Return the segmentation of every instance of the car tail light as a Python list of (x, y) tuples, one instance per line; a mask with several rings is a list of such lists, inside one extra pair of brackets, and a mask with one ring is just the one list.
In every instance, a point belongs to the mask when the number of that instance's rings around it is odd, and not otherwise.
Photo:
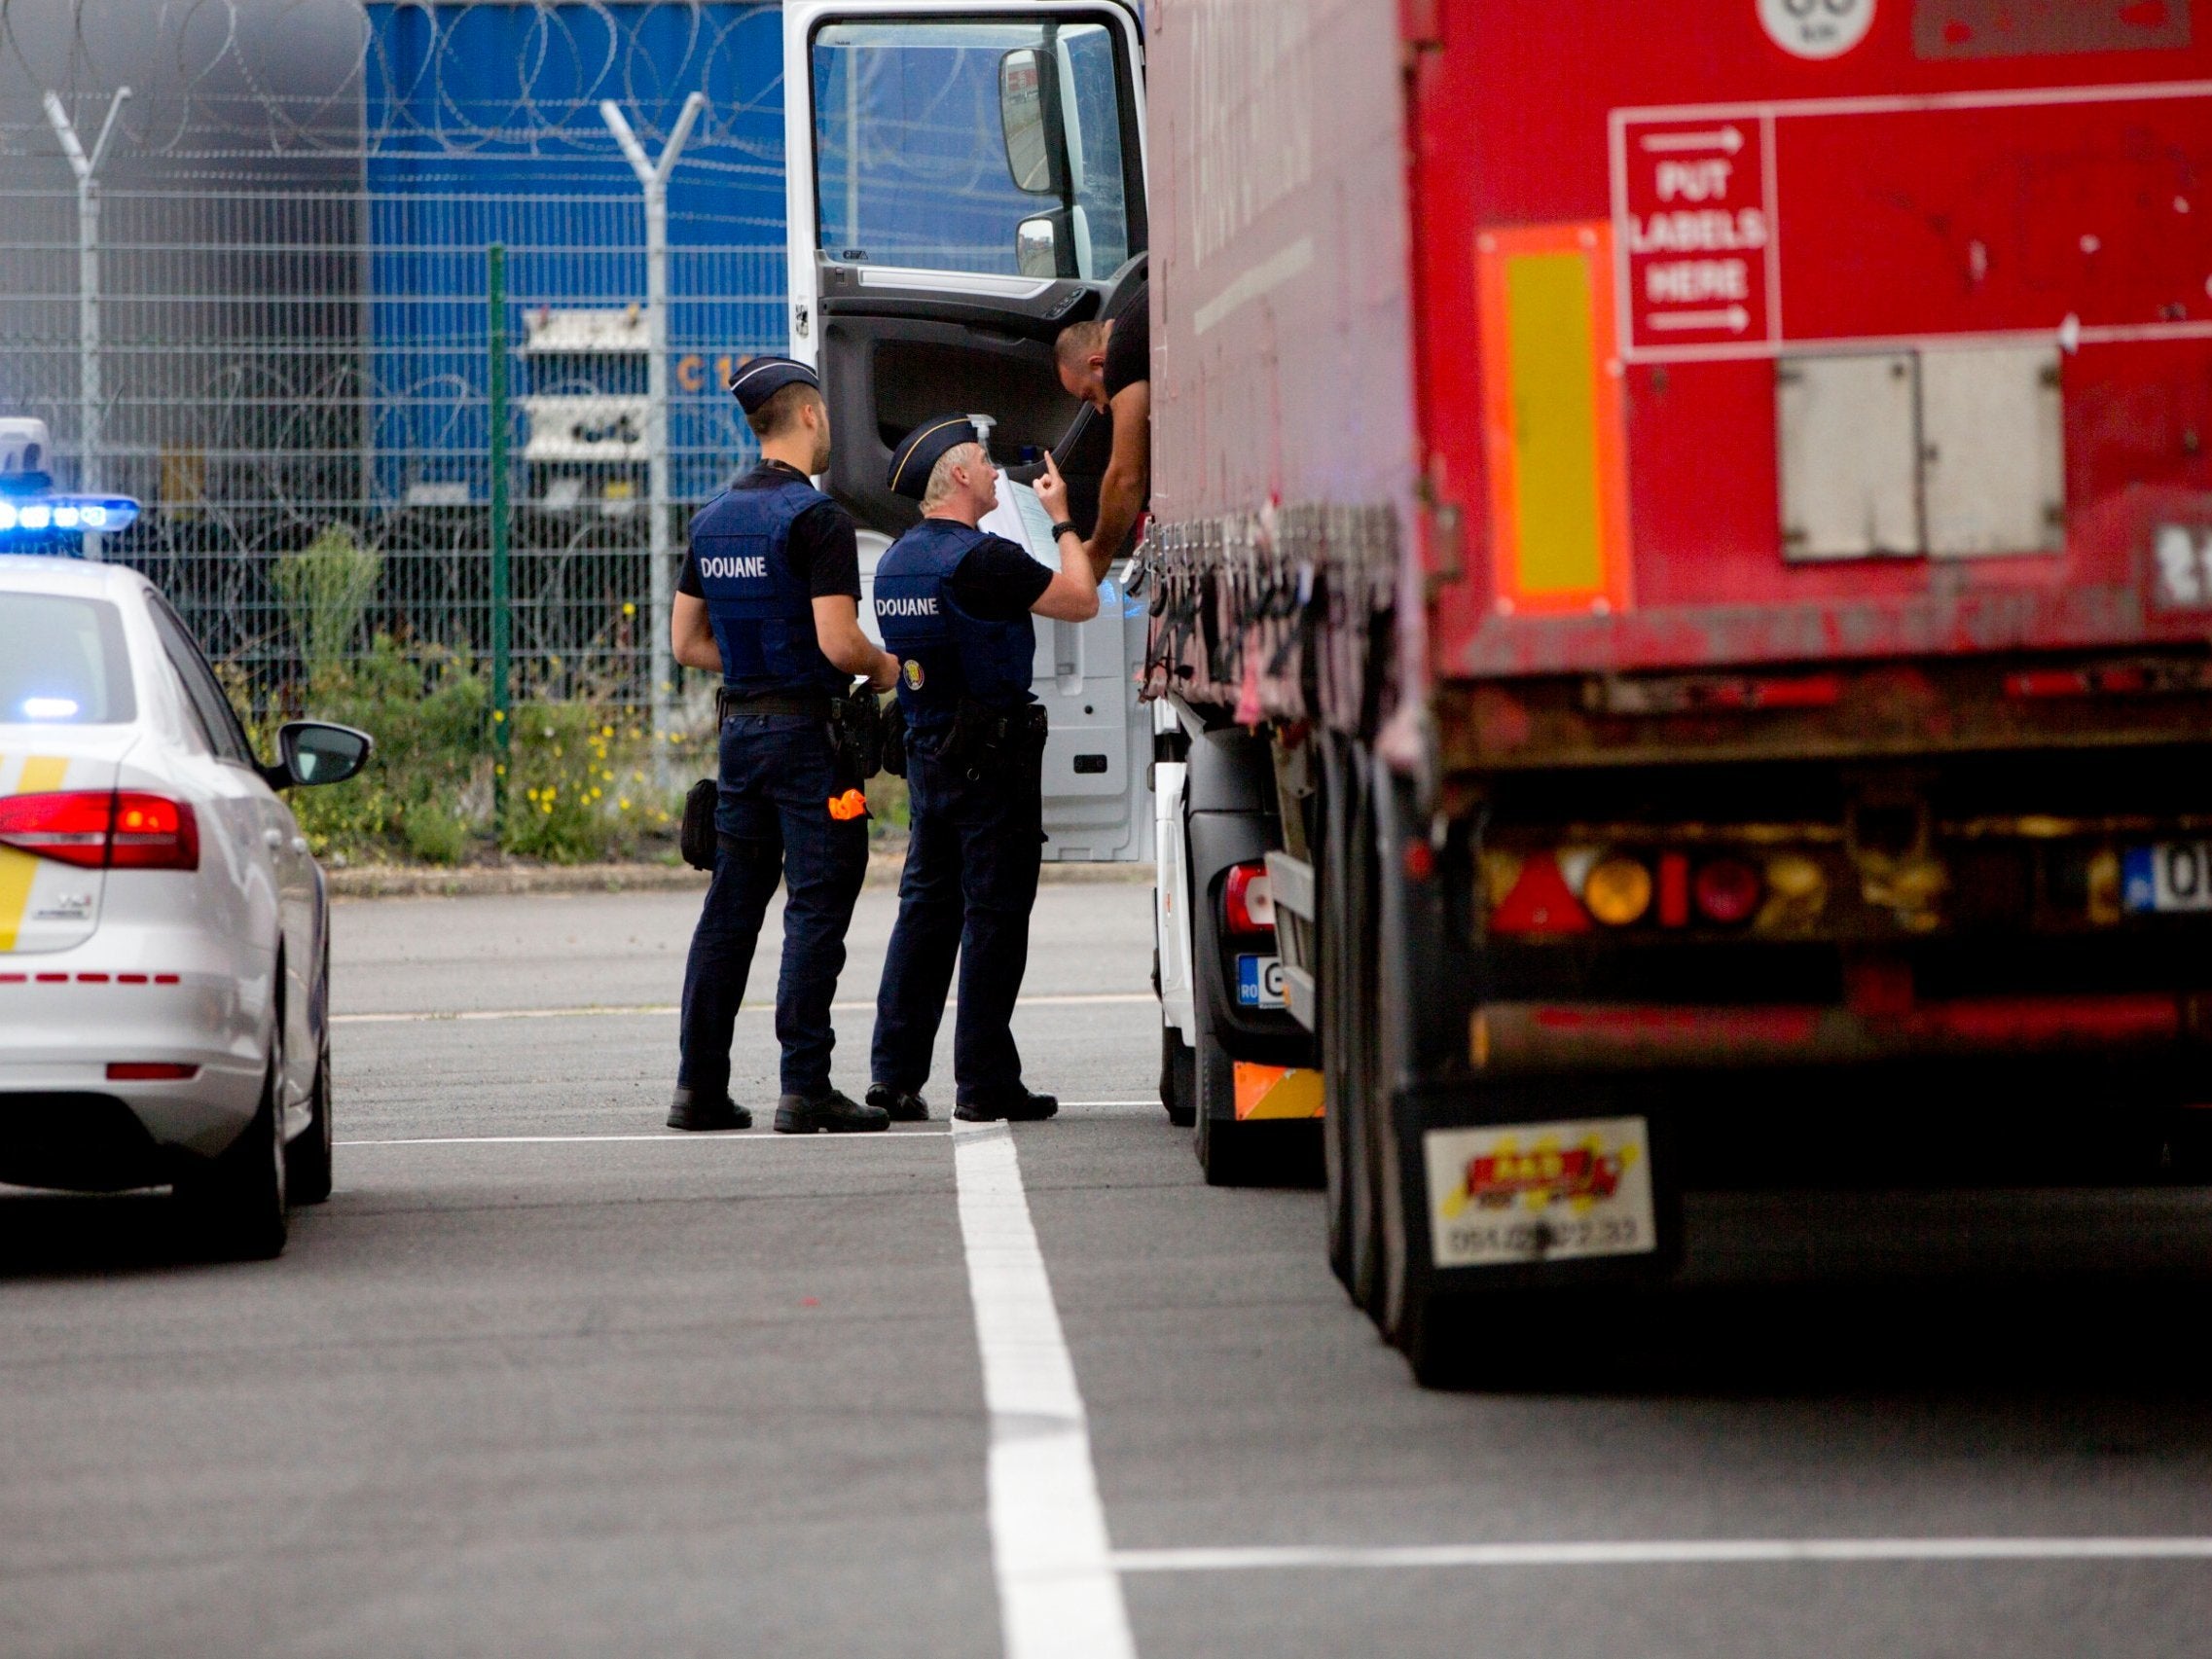
[(0, 800), (0, 844), (42, 857), (86, 868), (102, 868), (106, 864), (114, 798), (111, 792), (69, 792), (18, 795)]
[(199, 1065), (170, 1063), (109, 1063), (106, 1067), (106, 1078), (113, 1081), (185, 1081), (196, 1077)]
[(1224, 897), (1227, 930), (1233, 934), (1260, 934), (1274, 932), (1275, 926), (1271, 883), (1263, 861), (1234, 865), (1227, 874)]
[(0, 799), (0, 845), (76, 867), (195, 870), (199, 860), (197, 822), (191, 806), (164, 797), (138, 792), (79, 791), (20, 795)]
[(196, 870), (199, 861), (196, 815), (189, 805), (152, 794), (121, 792), (115, 796), (115, 816), (110, 863), (114, 868)]
[(1722, 925), (1738, 925), (1751, 918), (1763, 893), (1763, 883), (1759, 873), (1750, 864), (1730, 856), (1708, 861), (1697, 870), (1692, 888), (1697, 909), (1708, 920)]

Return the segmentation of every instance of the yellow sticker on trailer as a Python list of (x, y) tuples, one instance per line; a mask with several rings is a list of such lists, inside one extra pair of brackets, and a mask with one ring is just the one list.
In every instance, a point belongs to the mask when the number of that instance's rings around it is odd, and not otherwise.
[(1499, 607), (1504, 613), (1619, 613), (1632, 604), (1625, 452), (1625, 409), (1615, 339), (1611, 226), (1601, 222), (1491, 229), (1477, 240), (1477, 300), (1482, 335), (1483, 414)]

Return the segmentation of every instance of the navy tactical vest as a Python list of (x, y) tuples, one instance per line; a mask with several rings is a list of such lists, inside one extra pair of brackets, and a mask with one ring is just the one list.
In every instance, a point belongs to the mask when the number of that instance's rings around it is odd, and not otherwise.
[(793, 478), (765, 487), (731, 487), (707, 504), (690, 523), (690, 546), (723, 665), (725, 686), (742, 695), (816, 691), (841, 695), (852, 682), (819, 652), (810, 592), (789, 567), (787, 546), (791, 526), (800, 515), (827, 498), (809, 484)]
[(983, 621), (960, 608), (950, 582), (964, 556), (987, 538), (987, 533), (948, 520), (926, 519), (899, 538), (882, 558), (874, 577), (873, 603), (886, 645), (903, 664), (897, 690), (911, 735), (923, 739), (926, 747), (948, 731), (963, 696), (995, 711), (1010, 711), (1031, 702), (1036, 635), (1029, 615), (1002, 622)]

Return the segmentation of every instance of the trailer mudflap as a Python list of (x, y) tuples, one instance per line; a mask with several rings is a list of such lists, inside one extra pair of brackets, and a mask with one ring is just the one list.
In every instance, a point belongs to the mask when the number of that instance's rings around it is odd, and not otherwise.
[(1635, 1090), (1600, 1079), (1568, 1090), (1523, 1083), (1424, 1085), (1400, 1091), (1393, 1104), (1405, 1216), (1423, 1219), (1407, 1229), (1408, 1271), (1415, 1279), (1433, 1278), (1435, 1290), (1644, 1285), (1672, 1278), (1681, 1261), (1681, 1209), (1668, 1109), (1656, 1109)]

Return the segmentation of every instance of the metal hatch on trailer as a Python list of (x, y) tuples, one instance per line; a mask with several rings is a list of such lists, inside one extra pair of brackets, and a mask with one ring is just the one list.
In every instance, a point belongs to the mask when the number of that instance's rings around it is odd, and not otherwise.
[[(1069, 483), (1072, 515), (1091, 523), (1110, 447), (1110, 424), (1059, 388), (1052, 343), (1068, 323), (1112, 312), (1143, 277), (1146, 232), (1141, 32), (1132, 14), (1113, 0), (1044, 0), (1013, 5), (798, 0), (784, 8), (790, 351), (821, 372), (836, 448), (824, 486), (862, 525), (864, 576), (872, 574), (871, 534), (892, 538), (916, 522), (915, 506), (885, 487), (891, 450), (912, 425), (949, 408), (992, 415), (994, 456), (1023, 477), (1022, 460), (1050, 449)], [(1151, 717), (1134, 699), (1147, 618), (1123, 593), (1117, 565), (1093, 623), (1038, 625), (1034, 689), (1052, 722), (1043, 767), (1047, 860), (1142, 861), (1152, 858), (1152, 817), (1145, 794)], [(1008, 482), (990, 525), (1057, 565), (1046, 520), (1026, 485)]]

